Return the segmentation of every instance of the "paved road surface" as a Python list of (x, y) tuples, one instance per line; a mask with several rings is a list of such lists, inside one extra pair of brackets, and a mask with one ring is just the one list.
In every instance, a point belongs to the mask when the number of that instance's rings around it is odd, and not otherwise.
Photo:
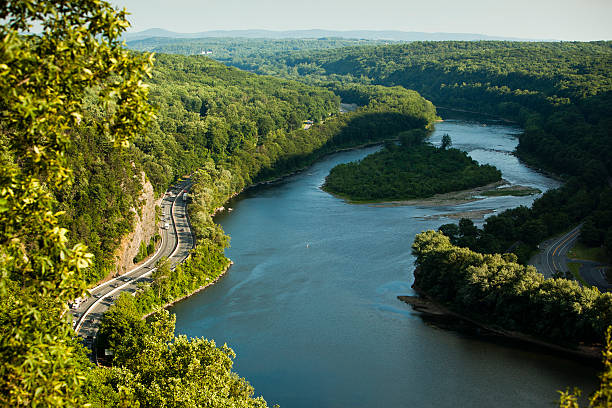
[(598, 287), (602, 291), (612, 291), (612, 284), (607, 281), (605, 274), (605, 266), (600, 263), (592, 261), (572, 260), (572, 262), (581, 263), (579, 272), (582, 277), (589, 285)]
[(579, 273), (586, 283), (592, 286), (598, 287), (601, 291), (607, 291), (612, 290), (612, 285), (606, 280), (605, 276), (604, 265), (596, 262), (583, 260), (571, 259), (567, 257), (568, 252), (575, 244), (579, 236), (581, 224), (562, 235), (545, 241), (540, 244), (540, 252), (530, 259), (529, 265), (535, 265), (538, 271), (548, 278), (552, 277), (556, 271), (561, 272), (565, 277), (565, 273), (569, 271), (568, 262), (579, 263), (580, 265)]
[(191, 180), (185, 180), (172, 187), (166, 194), (162, 201), (162, 216), (169, 224), (169, 228), (160, 230), (162, 241), (157, 251), (145, 262), (125, 274), (90, 289), (91, 297), (80, 304), (78, 308), (70, 310), (74, 317), (75, 333), (85, 339), (85, 345), (90, 348), (95, 337), (102, 315), (117, 298), (121, 292), (126, 291), (132, 293), (136, 291), (139, 282), (146, 281), (155, 269), (157, 262), (163, 257), (168, 257), (173, 267), (185, 259), (194, 245), (194, 240), (186, 213), (186, 202), (180, 192), (191, 188)]
[(567, 264), (568, 259), (567, 256), (568, 251), (573, 247), (579, 235), (581, 224), (560, 236), (542, 242), (539, 246), (540, 252), (530, 259), (529, 264), (535, 266), (539, 272), (543, 274), (547, 278), (552, 277), (557, 271), (562, 273), (569, 272)]

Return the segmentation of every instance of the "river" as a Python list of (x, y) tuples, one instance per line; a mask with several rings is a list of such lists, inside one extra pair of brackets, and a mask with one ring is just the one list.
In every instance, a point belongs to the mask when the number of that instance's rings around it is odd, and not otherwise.
[[(172, 310), (177, 316), (176, 333), (213, 339), (219, 344), (228, 343), (237, 353), (234, 368), (255, 387), (256, 395), (263, 395), (270, 405), (277, 403), (284, 408), (321, 407), (551, 407), (559, 397), (556, 390), (577, 386), (588, 392), (595, 388), (596, 369), (584, 363), (526, 347), (500, 344), (428, 324), (406, 304), (397, 300), (398, 295), (412, 294), (414, 259), (409, 250), (415, 234), (451, 221), (443, 214), (477, 210), (499, 210), (531, 203), (535, 197), (495, 197), (452, 207), (401, 206), (395, 207), (375, 207), (367, 205), (349, 205), (319, 189), (331, 168), (337, 164), (360, 159), (378, 148), (373, 147), (329, 156), (301, 173), (275, 184), (249, 190), (229, 203), (233, 210), (215, 218), (232, 238), (227, 254), (235, 263), (227, 275), (214, 286), (176, 305)], [(509, 182), (546, 190), (558, 186), (557, 182), (523, 165), (511, 154), (517, 143), (518, 128), (492, 123), (449, 120), (438, 124), (430, 142), (439, 144), (442, 134), (449, 133), (455, 147), (465, 150), (478, 161), (495, 165)]]

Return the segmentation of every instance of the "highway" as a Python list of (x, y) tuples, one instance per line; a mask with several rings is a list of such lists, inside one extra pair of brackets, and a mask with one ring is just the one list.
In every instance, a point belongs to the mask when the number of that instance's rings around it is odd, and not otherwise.
[(563, 273), (570, 271), (567, 265), (567, 253), (574, 245), (579, 235), (581, 225), (578, 226), (560, 236), (542, 242), (539, 246), (540, 252), (533, 257), (529, 263), (537, 268), (537, 270), (547, 278), (551, 278), (557, 271)]
[(534, 265), (538, 271), (548, 278), (552, 277), (557, 271), (562, 273), (565, 278), (565, 272), (569, 272), (568, 262), (579, 263), (580, 265), (579, 273), (586, 283), (592, 286), (598, 287), (601, 291), (607, 291), (612, 289), (612, 285), (606, 280), (605, 276), (604, 265), (591, 261), (573, 259), (569, 259), (567, 255), (569, 251), (575, 244), (578, 239), (582, 223), (571, 230), (558, 237), (542, 242), (539, 246), (541, 251), (531, 259), (529, 264)]
[(187, 179), (171, 187), (165, 194), (161, 204), (163, 221), (159, 224), (169, 223), (169, 229), (160, 229), (162, 241), (155, 253), (144, 262), (128, 272), (96, 286), (89, 290), (91, 296), (84, 301), (75, 309), (70, 310), (74, 317), (74, 323), (75, 333), (84, 339), (84, 343), (90, 350), (99, 325), (103, 314), (117, 298), (121, 292), (135, 293), (139, 282), (146, 281), (155, 269), (158, 261), (163, 257), (167, 257), (173, 267), (186, 259), (194, 245), (194, 239), (187, 216), (186, 202), (180, 193), (184, 190), (189, 191), (192, 183)]
[(551, 276), (557, 271), (564, 273), (570, 270), (567, 265), (567, 254), (574, 245), (579, 236), (581, 225), (579, 225), (555, 240), (545, 251), (546, 266)]

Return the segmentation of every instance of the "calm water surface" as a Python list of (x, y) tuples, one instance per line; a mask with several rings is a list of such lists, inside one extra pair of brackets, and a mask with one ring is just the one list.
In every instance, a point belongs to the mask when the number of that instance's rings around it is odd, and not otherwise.
[[(397, 300), (397, 295), (412, 294), (414, 259), (409, 250), (415, 234), (451, 221), (442, 215), (452, 212), (489, 209), (501, 210), (531, 203), (535, 197), (497, 197), (453, 207), (377, 207), (347, 204), (320, 190), (325, 177), (335, 164), (361, 159), (378, 148), (369, 148), (329, 156), (309, 169), (278, 184), (248, 191), (229, 204), (235, 211), (216, 218), (231, 237), (231, 245), (226, 254), (236, 263), (217, 285), (176, 305), (173, 309), (177, 316), (176, 333), (215, 339), (218, 344), (228, 343), (237, 353), (235, 367), (271, 405), (277, 403), (284, 407), (553, 407), (558, 391), (572, 385), (591, 391), (596, 383), (596, 370), (588, 365), (522, 347), (505, 346), (427, 325), (409, 306)], [(556, 187), (556, 182), (524, 166), (510, 153), (516, 146), (519, 129), (507, 126), (460, 121), (446, 121), (437, 125), (431, 143), (439, 144), (442, 134), (450, 133), (455, 147), (465, 150), (477, 161), (496, 165), (508, 181), (545, 190)]]

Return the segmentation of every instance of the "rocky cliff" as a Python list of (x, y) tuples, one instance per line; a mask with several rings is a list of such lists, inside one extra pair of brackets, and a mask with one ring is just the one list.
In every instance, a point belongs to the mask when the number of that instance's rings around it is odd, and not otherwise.
[(116, 273), (123, 274), (131, 270), (134, 266), (133, 259), (138, 253), (141, 242), (148, 244), (150, 239), (158, 232), (158, 228), (155, 223), (156, 205), (161, 205), (161, 198), (156, 200), (152, 184), (145, 178), (145, 174), (141, 173), (143, 189), (139, 199), (141, 204), (140, 209), (132, 209), (135, 215), (134, 228), (132, 232), (123, 237), (119, 246), (115, 252), (116, 266), (117, 264)]

